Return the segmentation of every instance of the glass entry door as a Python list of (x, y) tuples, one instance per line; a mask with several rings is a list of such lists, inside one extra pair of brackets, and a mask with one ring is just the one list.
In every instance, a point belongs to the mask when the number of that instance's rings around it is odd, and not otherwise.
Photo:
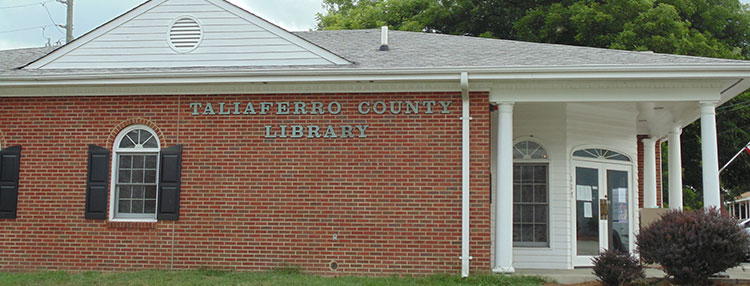
[(623, 251), (630, 251), (631, 233), (630, 221), (631, 213), (629, 207), (631, 194), (630, 189), (630, 173), (627, 167), (608, 164), (586, 163), (575, 163), (575, 178), (573, 194), (575, 202), (574, 217), (574, 266), (592, 266), (591, 259), (606, 249), (617, 249)]

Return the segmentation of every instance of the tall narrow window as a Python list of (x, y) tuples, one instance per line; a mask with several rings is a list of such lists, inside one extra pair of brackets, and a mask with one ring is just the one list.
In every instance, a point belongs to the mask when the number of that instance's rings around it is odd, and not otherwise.
[(156, 219), (157, 193), (157, 178), (159, 162), (160, 143), (154, 131), (143, 125), (135, 125), (127, 128), (120, 133), (115, 142), (114, 163), (113, 182), (114, 196), (113, 213), (114, 219), (144, 219), (149, 220)]
[(513, 236), (514, 246), (529, 247), (545, 247), (549, 245), (549, 211), (548, 188), (548, 155), (541, 145), (532, 141), (522, 141), (514, 145), (513, 155), (514, 159), (513, 180), (514, 184), (513, 195)]

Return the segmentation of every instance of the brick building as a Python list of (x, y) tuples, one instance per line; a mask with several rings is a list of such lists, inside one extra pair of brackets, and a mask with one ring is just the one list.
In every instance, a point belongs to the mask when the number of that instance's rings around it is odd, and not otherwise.
[[(750, 87), (749, 62), (384, 30), (288, 32), (223, 0), (151, 0), (64, 46), (54, 49), (25, 49), (0, 52), (0, 270), (59, 269), (82, 270), (185, 269), (204, 267), (243, 270), (263, 270), (283, 265), (298, 265), (308, 272), (330, 275), (460, 272), (479, 271), (512, 272), (517, 268), (565, 269), (586, 265), (603, 248), (633, 249), (639, 207), (654, 208), (661, 205), (658, 142), (668, 139), (671, 150), (679, 150), (679, 130), (700, 117), (704, 129), (703, 161), (717, 163), (714, 108)], [(718, 165), (704, 165), (706, 205), (718, 205)], [(681, 207), (681, 192), (670, 192), (670, 206)], [(670, 154), (670, 168), (680, 168), (679, 151)], [(670, 172), (670, 186), (680, 186), (680, 172)]]

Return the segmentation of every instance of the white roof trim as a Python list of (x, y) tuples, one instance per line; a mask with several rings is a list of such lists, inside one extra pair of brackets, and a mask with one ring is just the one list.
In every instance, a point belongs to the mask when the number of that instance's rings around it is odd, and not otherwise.
[[(104, 35), (110, 31), (130, 21), (169, 0), (149, 0), (112, 20), (102, 25), (67, 44), (38, 59), (22, 68), (24, 69), (40, 69), (82, 46)], [(317, 45), (303, 39), (261, 18), (254, 14), (224, 0), (205, 0), (245, 20), (258, 26), (291, 43), (309, 51), (334, 64), (341, 65), (352, 64), (349, 61)]]

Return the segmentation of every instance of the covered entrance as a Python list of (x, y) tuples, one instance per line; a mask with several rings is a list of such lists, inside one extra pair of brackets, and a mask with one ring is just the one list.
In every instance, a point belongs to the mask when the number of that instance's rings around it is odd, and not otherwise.
[(629, 157), (621, 153), (606, 149), (592, 148), (578, 150), (573, 153), (574, 185), (574, 194), (575, 200), (572, 219), (574, 223), (573, 228), (574, 266), (590, 266), (592, 258), (596, 256), (605, 249), (616, 249), (624, 252), (633, 250), (633, 208), (628, 206), (633, 203), (632, 180), (632, 162)]

